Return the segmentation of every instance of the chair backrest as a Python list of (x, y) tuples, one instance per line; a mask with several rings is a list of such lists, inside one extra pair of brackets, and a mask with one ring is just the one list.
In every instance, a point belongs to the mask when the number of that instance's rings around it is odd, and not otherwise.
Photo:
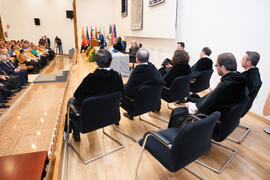
[(84, 100), (83, 101), (81, 106), (80, 115), (80, 125), (79, 129), (81, 133), (86, 133), (115, 123), (120, 121), (120, 103), (122, 95), (121, 92), (115, 92), (109, 94), (98, 96), (89, 97)]
[(220, 142), (227, 138), (236, 127), (238, 127), (240, 120), (245, 109), (249, 101), (248, 91), (246, 87), (246, 91), (243, 100), (239, 103), (234, 105), (224, 114), (222, 116), (219, 121), (215, 127), (212, 137), (213, 140)]
[(249, 101), (247, 105), (245, 110), (244, 111), (242, 115), (242, 117), (246, 115), (246, 114), (250, 109), (252, 106), (253, 102), (255, 99), (261, 87), (262, 86), (257, 86), (259, 87), (256, 87), (252, 89), (249, 90)]
[(213, 73), (213, 70), (207, 70), (209, 71), (204, 71), (196, 72), (196, 78), (195, 82), (190, 84), (190, 91), (194, 93), (197, 93), (207, 89), (208, 87), (209, 89), (210, 84), (210, 80)]
[(174, 163), (178, 165), (175, 168), (179, 169), (184, 167), (195, 160), (201, 156), (205, 153), (208, 152), (211, 147), (211, 139), (212, 133), (216, 124), (220, 117), (220, 112), (214, 112), (207, 117), (201, 120), (196, 121), (193, 123), (188, 123), (185, 127), (181, 128), (173, 143), (172, 150), (175, 161)]
[(126, 52), (126, 46), (127, 42), (126, 41), (122, 41), (123, 47), (123, 51), (121, 52)]
[(192, 74), (187, 74), (189, 75), (180, 76), (174, 79), (171, 85), (170, 86), (169, 91), (166, 96), (168, 97), (162, 97), (162, 99), (166, 100), (168, 102), (173, 102), (178, 100), (182, 100), (189, 95), (190, 86), (190, 82), (192, 78)]
[(133, 110), (132, 112), (128, 112), (132, 114), (131, 115), (135, 116), (146, 113), (150, 111), (152, 111), (160, 107), (161, 103), (161, 97), (162, 85), (143, 85), (138, 91), (134, 99)]

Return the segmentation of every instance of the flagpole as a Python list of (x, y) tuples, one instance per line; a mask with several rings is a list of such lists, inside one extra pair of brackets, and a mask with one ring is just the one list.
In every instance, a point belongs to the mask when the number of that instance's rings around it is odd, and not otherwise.
[(76, 56), (75, 65), (77, 62), (78, 48), (78, 38), (77, 27), (77, 23), (76, 8), (76, 0), (73, 0), (73, 11), (74, 25), (74, 32), (75, 42)]

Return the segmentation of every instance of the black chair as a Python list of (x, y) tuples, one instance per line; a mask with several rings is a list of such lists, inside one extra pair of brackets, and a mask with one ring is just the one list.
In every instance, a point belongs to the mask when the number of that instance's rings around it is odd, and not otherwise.
[[(68, 130), (69, 128), (69, 120), (71, 120), (73, 125), (82, 133), (87, 133), (98, 129), (103, 128), (103, 133), (114, 141), (120, 145), (120, 146), (107, 152), (87, 160), (83, 157), (80, 154), (74, 147), (71, 143), (68, 136), (67, 141), (68, 143), (78, 156), (83, 163), (85, 164), (89, 163), (106, 155), (110, 153), (120, 149), (124, 147), (123, 145), (104, 131), (104, 127), (114, 124), (120, 121), (120, 112), (119, 108), (121, 97), (122, 97), (121, 92), (116, 92), (105, 95), (89, 97), (83, 100), (80, 111), (77, 110), (74, 105), (71, 104), (68, 108)], [(79, 117), (79, 121), (72, 120), (69, 116), (69, 111), (71, 110)]]
[[(161, 106), (161, 101), (160, 97), (161, 97), (162, 86), (160, 85), (143, 85), (138, 91), (134, 99), (128, 98), (130, 102), (127, 104), (122, 101), (121, 106), (123, 109), (127, 111), (129, 115), (134, 116), (139, 116), (140, 120), (158, 128), (161, 129), (160, 127), (148, 121), (147, 121), (140, 116), (141, 115), (150, 111), (152, 111), (156, 109)], [(134, 138), (128, 135), (119, 129), (117, 129), (118, 131), (135, 142), (137, 142), (138, 141)]]
[(233, 152), (233, 153), (230, 157), (223, 165), (220, 169), (217, 169), (206, 164), (200, 161), (196, 160), (198, 163), (210, 169), (219, 174), (224, 170), (224, 169), (237, 153), (237, 150), (221, 144), (217, 142), (221, 142), (227, 138), (234, 130), (234, 129), (238, 127), (240, 120), (249, 100), (248, 94), (248, 90), (246, 90), (245, 96), (242, 101), (238, 104), (232, 106), (226, 113), (222, 115), (220, 119), (217, 123), (215, 127), (212, 135), (212, 139), (216, 142), (212, 142), (217, 145), (229, 150)]
[(125, 54), (126, 54), (126, 46), (127, 42), (126, 41), (122, 41), (124, 46), (123, 47), (123, 51), (120, 51)]
[[(259, 91), (261, 86), (254, 88), (249, 90), (249, 100), (245, 109), (242, 115), (242, 117), (244, 117), (250, 109), (252, 106), (253, 102), (255, 99)], [(244, 126), (240, 124), (239, 123), (238, 127), (244, 129), (245, 131), (241, 137), (237, 140), (238, 139), (233, 139), (229, 137), (227, 139), (236, 143), (240, 144), (250, 131), (251, 129), (248, 127)]]
[(196, 93), (200, 92), (209, 88), (210, 84), (210, 80), (213, 73), (213, 70), (209, 70), (207, 71), (203, 71), (195, 72), (193, 75), (193, 79), (194, 79), (192, 83), (190, 85), (190, 92), (195, 93)]
[(217, 121), (220, 116), (220, 112), (215, 112), (210, 115), (204, 119), (196, 121), (192, 123), (187, 123), (184, 127), (180, 128), (169, 128), (163, 131), (159, 132), (149, 132), (145, 133), (144, 138), (139, 141), (139, 143), (142, 147), (141, 155), (140, 155), (136, 170), (136, 179), (139, 179), (137, 174), (144, 150), (145, 149), (150, 153), (166, 168), (171, 172), (175, 172), (183, 168), (184, 168), (200, 179), (203, 179), (185, 167), (192, 162), (207, 152), (208, 152), (211, 147), (211, 139), (212, 133)]
[[(193, 76), (192, 77), (192, 74), (181, 76), (180, 76), (174, 79), (172, 83), (169, 88), (164, 86), (161, 94), (161, 98), (168, 103), (167, 104), (167, 105), (169, 109), (173, 109), (168, 104), (176, 101), (185, 102), (185, 98), (189, 95), (189, 92), (190, 82)], [(160, 120), (164, 122), (168, 123), (168, 121), (152, 115), (150, 114), (148, 114), (152, 117)]]

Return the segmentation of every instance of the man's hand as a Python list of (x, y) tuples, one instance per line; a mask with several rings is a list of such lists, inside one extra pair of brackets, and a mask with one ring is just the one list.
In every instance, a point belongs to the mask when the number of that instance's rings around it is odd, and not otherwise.
[(0, 82), (0, 87), (3, 87), (5, 85), (1, 83)]

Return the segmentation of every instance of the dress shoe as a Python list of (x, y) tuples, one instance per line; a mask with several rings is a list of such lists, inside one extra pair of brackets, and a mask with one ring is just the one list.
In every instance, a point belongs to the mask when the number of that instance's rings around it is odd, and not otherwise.
[(75, 141), (76, 142), (80, 142), (80, 132), (76, 130), (73, 129), (73, 133), (72, 134)]
[(129, 115), (129, 114), (125, 112), (122, 114), (130, 120), (133, 120), (133, 116)]
[(156, 109), (151, 112), (157, 113), (161, 112), (160, 111), (160, 107)]

